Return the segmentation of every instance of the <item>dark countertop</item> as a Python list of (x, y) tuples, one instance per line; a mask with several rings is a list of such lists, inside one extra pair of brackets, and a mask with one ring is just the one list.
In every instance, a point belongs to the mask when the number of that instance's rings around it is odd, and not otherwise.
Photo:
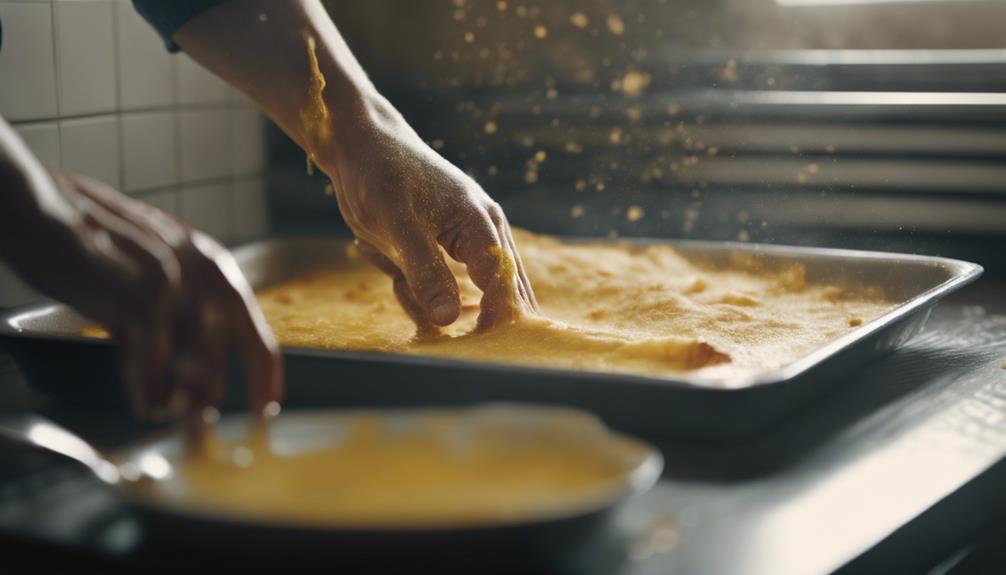
[[(629, 551), (582, 558), (587, 571), (631, 574), (668, 573), (761, 573), (900, 572), (960, 573), (966, 567), (1004, 559), (988, 556), (989, 541), (1000, 541), (999, 520), (1006, 510), (1006, 495), (1000, 487), (1006, 477), (1006, 302), (1006, 285), (981, 281), (938, 306), (926, 330), (899, 351), (850, 375), (846, 383), (777, 430), (745, 445), (712, 448), (669, 444), (662, 446), (669, 469), (654, 491), (631, 502), (617, 520)], [(148, 560), (164, 550), (145, 540), (142, 531), (111, 496), (72, 467), (42, 456), (0, 447), (0, 548), (17, 549), (21, 557), (89, 559), (100, 557)], [(0, 359), (0, 411), (37, 410), (105, 447), (118, 445), (148, 430), (117, 417), (53, 405), (29, 391), (10, 363)]]

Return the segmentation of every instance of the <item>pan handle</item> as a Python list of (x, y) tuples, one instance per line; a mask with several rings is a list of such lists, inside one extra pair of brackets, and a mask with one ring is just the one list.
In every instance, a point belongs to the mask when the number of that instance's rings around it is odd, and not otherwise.
[(83, 439), (62, 427), (42, 417), (32, 414), (0, 415), (0, 438), (22, 445), (33, 447), (58, 454), (81, 463), (92, 471), (97, 478), (109, 484), (117, 484), (121, 478), (118, 468), (106, 459)]

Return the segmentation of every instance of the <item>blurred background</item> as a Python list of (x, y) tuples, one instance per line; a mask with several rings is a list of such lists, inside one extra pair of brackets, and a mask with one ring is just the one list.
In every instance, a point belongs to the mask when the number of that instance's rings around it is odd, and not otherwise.
[[(1006, 13), (1006, 2), (955, 0), (598, 0), (580, 1), (444, 0), (411, 3), (380, 0), (363, 3), (328, 2), (329, 9), (371, 76), (433, 146), (472, 175), (505, 206), (513, 223), (540, 231), (597, 236), (647, 236), (823, 245), (950, 255), (978, 260), (994, 275), (1006, 273), (1000, 251), (1006, 231)], [(320, 193), (324, 181), (303, 182), (303, 154), (271, 137), (275, 220), (281, 230), (297, 231), (306, 207), (324, 221), (336, 219), (332, 203)]]
[[(1006, 274), (1006, 261), (998, 255), (1006, 243), (1006, 4), (1000, 0), (433, 0), (421, 2), (370, 0), (366, 2), (327, 2), (330, 13), (374, 81), (432, 146), (476, 178), (506, 208), (513, 224), (538, 231), (571, 235), (684, 238), (832, 246), (946, 255), (979, 261), (993, 277)], [(131, 11), (129, 0), (0, 0), (5, 42), (0, 54), (0, 110), (50, 162), (85, 171), (170, 210), (234, 244), (266, 234), (346, 233), (333, 198), (324, 194), (325, 178), (306, 175), (304, 154), (237, 94), (179, 54), (171, 57)], [(83, 162), (73, 131), (96, 122), (107, 124), (108, 141), (87, 137)], [(63, 100), (105, 91), (101, 105)], [(90, 17), (87, 35), (63, 23)], [(29, 296), (8, 290), (3, 304), (21, 303)], [(28, 66), (44, 71), (42, 80), (23, 81)], [(40, 94), (47, 89), (53, 94), (50, 106)]]

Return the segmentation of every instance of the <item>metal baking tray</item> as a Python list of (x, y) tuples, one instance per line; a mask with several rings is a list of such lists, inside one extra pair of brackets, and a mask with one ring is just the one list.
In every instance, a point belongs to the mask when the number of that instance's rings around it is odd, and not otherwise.
[[(977, 264), (943, 258), (889, 253), (735, 243), (633, 239), (635, 246), (660, 243), (672, 246), (687, 258), (717, 266), (727, 266), (734, 254), (751, 254), (767, 267), (803, 264), (808, 282), (835, 285), (855, 290), (865, 286), (880, 286), (887, 298), (901, 305), (781, 369), (731, 382), (729, 388), (715, 387), (693, 374), (659, 377), (529, 367), (386, 353), (284, 347), (287, 405), (312, 407), (454, 405), (488, 401), (512, 401), (567, 405), (591, 410), (616, 429), (651, 439), (726, 442), (745, 439), (778, 423), (790, 413), (853, 377), (856, 368), (901, 346), (921, 330), (938, 300), (978, 278), (983, 269)], [(0, 317), (0, 344), (6, 345), (34, 388), (67, 402), (126, 406), (112, 342), (81, 337), (80, 329), (92, 323), (64, 305), (50, 304), (13, 310)], [(236, 248), (235, 257), (253, 287), (262, 289), (345, 257), (346, 239), (291, 238), (259, 241)], [(239, 374), (235, 373), (224, 409), (240, 409), (244, 401)], [(596, 242), (611, 240), (569, 240)]]

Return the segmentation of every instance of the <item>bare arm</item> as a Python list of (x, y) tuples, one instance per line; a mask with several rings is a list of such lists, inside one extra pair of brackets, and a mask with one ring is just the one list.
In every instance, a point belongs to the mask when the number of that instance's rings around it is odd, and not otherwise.
[(461, 310), (458, 288), (439, 248), (466, 265), (471, 278), (484, 293), (478, 325), (484, 328), (535, 310), (537, 305), (503, 212), (476, 182), (428, 147), (392, 105), (377, 92), (318, 0), (247, 0), (219, 5), (190, 20), (173, 38), (193, 58), (253, 98), (278, 125), (297, 142), (332, 180), (341, 211), (366, 255), (394, 280), (396, 296), (422, 330), (455, 322)]

